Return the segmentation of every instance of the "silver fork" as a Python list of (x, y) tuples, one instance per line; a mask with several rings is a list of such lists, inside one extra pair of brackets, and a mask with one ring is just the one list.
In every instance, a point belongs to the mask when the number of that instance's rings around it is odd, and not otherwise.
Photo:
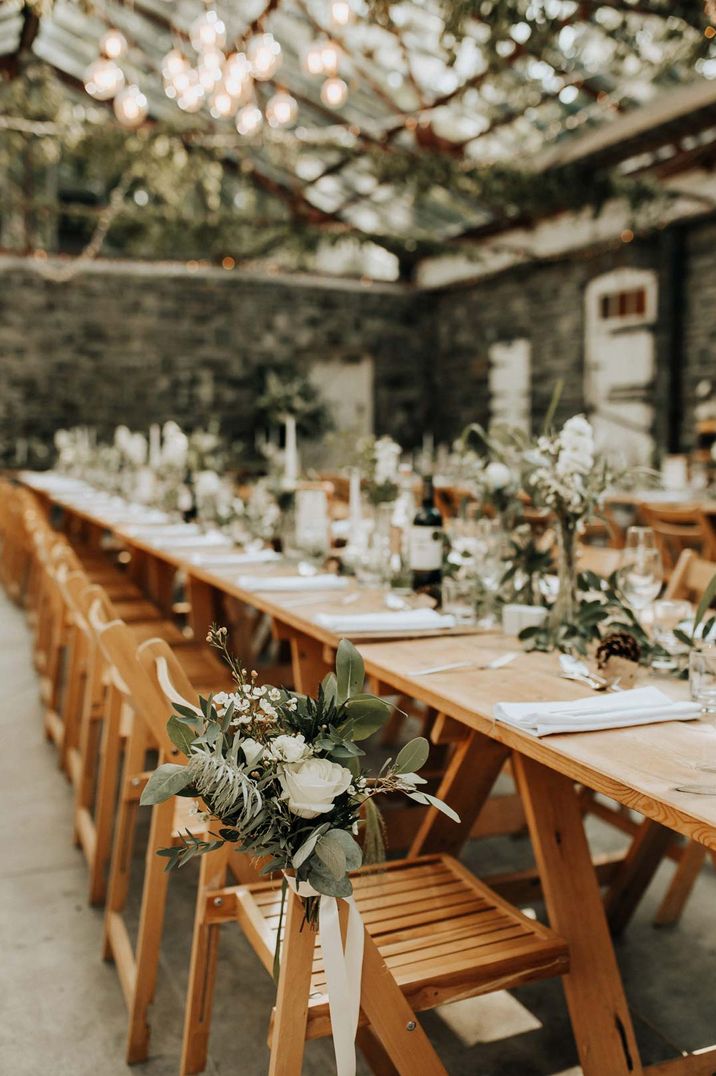
[(498, 657), (486, 663), (481, 663), (472, 661), (458, 662), (432, 667), (420, 670), (414, 670), (410, 675), (419, 676), (426, 676), (449, 671), (470, 669), (479, 670), (498, 669), (510, 663), (518, 656), (516, 652), (509, 652)]

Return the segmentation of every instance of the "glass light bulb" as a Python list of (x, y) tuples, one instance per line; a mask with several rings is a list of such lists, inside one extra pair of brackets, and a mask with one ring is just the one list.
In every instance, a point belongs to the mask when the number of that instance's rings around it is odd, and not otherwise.
[(323, 73), (329, 76), (336, 75), (339, 67), (340, 59), (340, 50), (337, 44), (331, 41), (322, 42), (321, 50), (323, 66)]
[(197, 67), (198, 75), (205, 92), (210, 92), (221, 79), (222, 75), (224, 56), (219, 50), (212, 50), (203, 54), (200, 58)]
[(113, 106), (116, 117), (122, 126), (133, 128), (140, 126), (146, 118), (148, 113), (148, 103), (146, 97), (137, 84), (129, 84), (116, 95)]
[(167, 79), (172, 79), (182, 72), (186, 71), (190, 66), (189, 61), (179, 49), (172, 49), (163, 57), (161, 68), (163, 76)]
[(263, 124), (263, 116), (260, 109), (254, 104), (249, 104), (240, 109), (236, 118), (236, 127), (238, 132), (243, 136), (250, 136), (258, 132), (261, 128)]
[(184, 111), (192, 113), (197, 112), (201, 107), (205, 96), (203, 87), (200, 82), (198, 74), (194, 69), (191, 69), (185, 73), (186, 81), (182, 79), (181, 88), (177, 87), (177, 104)]
[(304, 68), (309, 75), (317, 76), (324, 74), (323, 45), (320, 41), (316, 41), (309, 46), (304, 55)]
[(339, 26), (345, 26), (350, 24), (353, 19), (353, 11), (348, 0), (331, 0), (330, 9), (330, 17), (334, 25)]
[(122, 87), (124, 83), (124, 75), (122, 71), (114, 61), (108, 59), (100, 58), (89, 65), (85, 73), (84, 80), (85, 89), (89, 95), (98, 100), (103, 101), (111, 99)]
[(275, 73), (280, 65), (282, 58), (281, 46), (270, 32), (253, 37), (248, 43), (246, 52), (253, 76), (259, 80), (266, 80), (271, 78)]
[(324, 81), (320, 94), (322, 102), (328, 107), (335, 109), (341, 108), (346, 102), (348, 95), (348, 87), (344, 80), (339, 78), (331, 78)]
[(225, 88), (221, 87), (214, 93), (211, 101), (210, 108), (211, 115), (215, 118), (225, 118), (230, 116), (236, 111), (236, 100)]
[(247, 58), (244, 53), (234, 53), (227, 58), (224, 65), (223, 72), (223, 79), (226, 90), (234, 96), (239, 96), (243, 90), (247, 80), (250, 76), (250, 66)]
[(190, 38), (192, 45), (197, 52), (204, 52), (208, 50), (223, 48), (226, 41), (226, 26), (215, 10), (208, 10), (194, 21), (190, 28)]
[(280, 91), (270, 98), (266, 106), (266, 118), (270, 126), (275, 128), (288, 126), (296, 122), (298, 107), (296, 100), (287, 93)]
[(105, 57), (115, 60), (123, 56), (127, 50), (127, 41), (122, 32), (115, 28), (108, 29), (100, 40), (100, 50)]

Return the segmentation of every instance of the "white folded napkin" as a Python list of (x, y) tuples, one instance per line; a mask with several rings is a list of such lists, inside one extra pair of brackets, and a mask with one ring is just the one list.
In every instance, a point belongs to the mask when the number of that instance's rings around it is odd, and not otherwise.
[(192, 554), (189, 559), (193, 563), (211, 568), (220, 568), (268, 563), (280, 560), (280, 556), (274, 549), (262, 549), (251, 552), (221, 552), (221, 551)]
[(675, 702), (657, 688), (647, 687), (568, 702), (497, 703), (494, 708), (494, 716), (501, 721), (514, 725), (535, 736), (542, 736), (557, 733), (600, 730), (677, 720), (690, 720), (699, 716), (702, 707), (692, 702)]
[(455, 617), (447, 615), (443, 615), (430, 608), (420, 608), (412, 610), (379, 612), (360, 614), (317, 614), (314, 619), (320, 625), (337, 634), (352, 634), (376, 632), (392, 632), (437, 630), (455, 627)]
[(197, 535), (201, 533), (198, 525), (189, 523), (161, 524), (153, 524), (148, 522), (146, 523), (133, 525), (127, 528), (127, 533), (138, 536), (146, 531), (147, 537), (184, 536)]
[(177, 548), (201, 546), (219, 546), (229, 550), (233, 544), (219, 531), (215, 532), (192, 534), (167, 534), (146, 536), (146, 541), (159, 547), (170, 548)]
[(349, 585), (349, 578), (327, 573), (320, 573), (315, 575), (304, 576), (298, 575), (274, 576), (239, 576), (235, 583), (241, 588), (250, 591), (269, 591), (274, 592), (287, 591), (315, 591), (341, 589)]

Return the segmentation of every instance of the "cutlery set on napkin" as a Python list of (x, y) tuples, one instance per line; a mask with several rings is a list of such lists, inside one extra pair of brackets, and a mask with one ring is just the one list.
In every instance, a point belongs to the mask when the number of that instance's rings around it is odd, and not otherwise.
[(494, 717), (537, 737), (551, 734), (602, 730), (679, 720), (692, 720), (701, 714), (700, 704), (690, 701), (676, 702), (656, 687), (644, 687), (606, 696), (600, 695), (568, 702), (504, 702), (494, 705)]

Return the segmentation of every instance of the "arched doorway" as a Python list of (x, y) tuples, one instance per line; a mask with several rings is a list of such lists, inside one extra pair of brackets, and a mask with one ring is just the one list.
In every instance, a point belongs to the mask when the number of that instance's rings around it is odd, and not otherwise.
[(590, 282), (585, 291), (585, 400), (589, 416), (594, 426), (598, 446), (614, 461), (626, 466), (652, 464), (655, 444), (653, 433), (655, 356), (654, 325), (656, 320), (658, 288), (656, 272), (650, 270), (621, 268), (599, 276)]

